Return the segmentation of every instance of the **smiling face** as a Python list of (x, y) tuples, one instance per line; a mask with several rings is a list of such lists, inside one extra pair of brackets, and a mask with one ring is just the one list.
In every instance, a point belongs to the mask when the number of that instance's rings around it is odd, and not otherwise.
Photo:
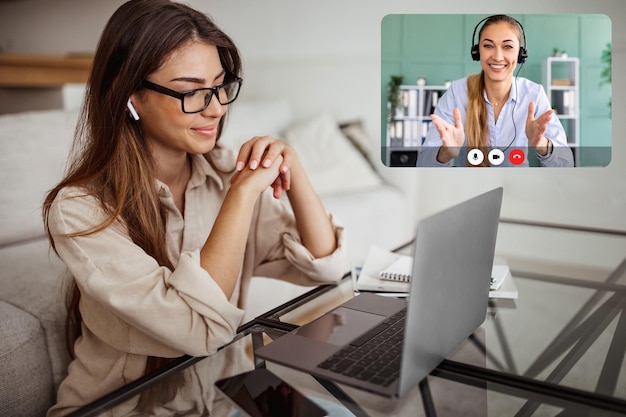
[(479, 43), (480, 59), (481, 66), (485, 74), (486, 79), (494, 82), (503, 81), (510, 81), (514, 70), (517, 64), (517, 60), (520, 47), (520, 33), (517, 27), (505, 22), (499, 22), (485, 27), (481, 30)]
[[(139, 115), (142, 130), (153, 151), (160, 156), (180, 157), (188, 154), (205, 154), (213, 149), (217, 140), (218, 124), (229, 106), (221, 105), (214, 96), (204, 111), (192, 114), (183, 113), (179, 99), (153, 91), (144, 89), (132, 95), (131, 100)], [(190, 42), (171, 53), (158, 70), (149, 75), (147, 79), (152, 82), (179, 92), (202, 88), (218, 86), (224, 82), (225, 73), (215, 46), (200, 42)]]

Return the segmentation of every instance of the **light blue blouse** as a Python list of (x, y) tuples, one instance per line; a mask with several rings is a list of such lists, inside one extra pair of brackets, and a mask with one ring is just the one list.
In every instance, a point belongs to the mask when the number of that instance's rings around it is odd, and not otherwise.
[[(527, 79), (519, 77), (514, 77), (510, 94), (502, 109), (496, 123), (494, 115), (494, 108), (485, 95), (485, 99), (487, 103), (489, 138), (491, 147), (504, 151), (504, 161), (500, 166), (528, 166), (528, 157), (519, 165), (512, 164), (509, 160), (509, 153), (515, 149), (521, 149), (528, 156), (528, 141), (525, 131), (525, 126), (528, 114), (528, 106), (531, 101), (535, 101), (535, 119), (551, 108), (548, 98), (542, 86)], [(553, 114), (544, 136), (553, 142), (553, 151), (548, 155), (543, 157), (535, 153), (541, 165), (549, 167), (574, 167), (573, 154), (567, 143), (566, 134), (557, 116)], [(468, 100), (467, 77), (452, 82), (446, 93), (441, 97), (434, 113), (441, 117), (449, 123), (454, 124), (453, 112), (455, 107), (460, 110), (463, 126), (465, 122)], [(445, 164), (438, 162), (436, 158), (442, 142), (436, 127), (431, 123), (424, 142), (419, 152), (417, 165), (431, 167), (453, 166), (455, 159)], [(468, 150), (464, 144), (457, 159), (459, 166), (466, 166), (466, 159)]]

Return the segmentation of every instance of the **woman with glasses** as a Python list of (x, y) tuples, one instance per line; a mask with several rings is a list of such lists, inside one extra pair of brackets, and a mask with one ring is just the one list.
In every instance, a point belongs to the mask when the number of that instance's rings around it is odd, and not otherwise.
[[(349, 269), (344, 254), (344, 232), (325, 210), (308, 179), (296, 154), (284, 143), (272, 137), (253, 137), (237, 152), (221, 147), (219, 140), (229, 106), (236, 100), (242, 83), (240, 57), (234, 43), (208, 17), (184, 5), (164, 0), (132, 0), (122, 5), (108, 21), (97, 48), (68, 171), (60, 183), (47, 195), (43, 209), (44, 220), (51, 244), (73, 277), (69, 294), (68, 339), (73, 357), (67, 376), (59, 388), (57, 402), (48, 415), (64, 414), (153, 371), (181, 355), (207, 356), (232, 339), (243, 318), (243, 306), (251, 276), (270, 276), (302, 284), (334, 283)], [(177, 391), (170, 383), (171, 393), (161, 393), (158, 401), (165, 401)], [(278, 199), (285, 192), (291, 208)]]

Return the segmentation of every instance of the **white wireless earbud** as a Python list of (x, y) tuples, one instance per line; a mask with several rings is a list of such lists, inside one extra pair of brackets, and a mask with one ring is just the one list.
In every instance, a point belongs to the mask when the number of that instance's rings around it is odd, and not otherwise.
[(140, 117), (138, 114), (131, 101), (130, 98), (129, 98), (127, 102), (127, 107), (131, 114), (134, 120), (137, 121), (141, 118)]

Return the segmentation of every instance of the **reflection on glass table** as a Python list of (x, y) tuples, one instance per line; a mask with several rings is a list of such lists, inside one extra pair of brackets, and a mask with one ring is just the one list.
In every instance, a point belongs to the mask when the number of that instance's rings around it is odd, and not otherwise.
[[(626, 414), (626, 365), (624, 359), (626, 348), (626, 236), (601, 231), (554, 229), (548, 226), (519, 225), (505, 222), (500, 225), (497, 252), (508, 260), (519, 294), (518, 299), (492, 299), (485, 321), (459, 349), (445, 360), (420, 384), (400, 399), (381, 397), (256, 358), (253, 353), (255, 347), (264, 345), (329, 311), (355, 295), (352, 279), (347, 275), (339, 285), (318, 287), (242, 326), (234, 341), (209, 358), (184, 357), (167, 368), (134, 382), (78, 411), (75, 415), (206, 415), (231, 416), (239, 412), (213, 385), (216, 380), (264, 366), (332, 415), (341, 416), (560, 416), (571, 415), (614, 416)], [(532, 251), (544, 252), (542, 245), (562, 245), (567, 247), (561, 253), (553, 250), (548, 258), (540, 259)], [(602, 247), (606, 256), (599, 259), (590, 247)], [(532, 245), (522, 246), (526, 232)]]

